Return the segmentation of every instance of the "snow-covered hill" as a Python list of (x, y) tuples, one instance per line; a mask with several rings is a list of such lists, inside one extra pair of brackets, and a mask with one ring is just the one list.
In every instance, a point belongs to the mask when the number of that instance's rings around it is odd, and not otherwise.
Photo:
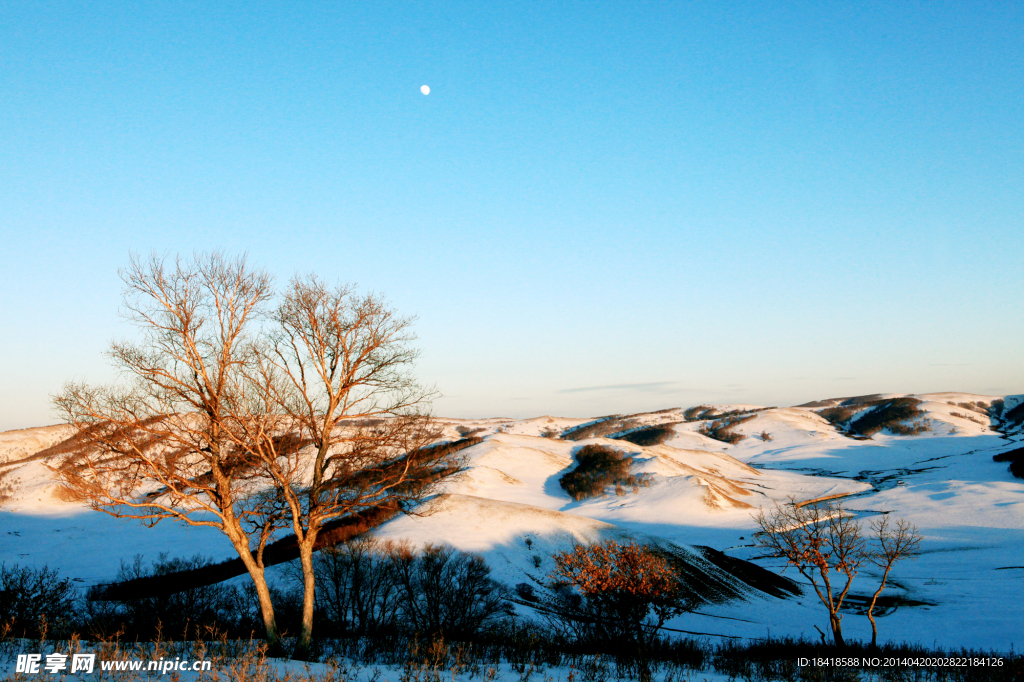
[[(917, 523), (924, 537), (922, 557), (896, 566), (888, 593), (904, 603), (879, 619), (880, 636), (946, 646), (1009, 648), (1023, 644), (1024, 618), (1016, 598), (1024, 581), (1024, 480), (1016, 479), (991, 455), (1021, 446), (1020, 424), (1004, 416), (1023, 403), (1022, 397), (942, 393), (912, 396), (897, 394), (823, 400), (797, 407), (763, 409), (744, 405), (718, 405), (695, 411), (678, 409), (609, 419), (529, 419), (441, 420), (448, 441), (473, 433), (484, 441), (465, 450), (468, 466), (415, 516), (398, 517), (374, 531), (378, 537), (417, 544), (442, 543), (482, 554), (503, 582), (541, 584), (551, 571), (551, 555), (578, 542), (631, 538), (676, 549), (716, 579), (733, 580), (731, 575), (702, 558), (703, 545), (781, 571), (781, 564), (761, 558), (751, 542), (756, 509), (792, 498), (802, 501), (839, 496), (863, 520), (887, 512)], [(64, 426), (0, 434), (0, 490), (8, 490), (0, 503), (0, 555), (7, 561), (49, 565), (85, 584), (110, 581), (121, 561), (140, 553), (152, 558), (162, 550), (180, 555), (200, 553), (218, 559), (233, 557), (229, 544), (215, 531), (162, 524), (152, 530), (60, 500), (47, 467), (61, 456), (39, 457), (68, 434)], [(826, 630), (824, 612), (811, 591), (787, 599), (746, 588), (741, 598), (704, 607), (669, 624), (678, 629), (750, 637), (788, 634), (814, 636), (814, 624)], [(585, 500), (572, 500), (557, 480), (574, 466), (574, 454), (590, 443), (613, 448), (632, 457), (631, 472), (646, 483)], [(849, 424), (895, 398), (915, 398), (914, 436), (895, 435), (888, 426), (868, 437), (850, 431)], [(851, 612), (843, 623), (847, 637), (869, 637), (868, 619)], [(853, 591), (859, 595), (874, 591), (876, 576), (864, 569)], [(653, 445), (641, 437), (657, 426), (663, 427)], [(573, 431), (594, 436), (572, 441), (560, 437)], [(714, 438), (734, 433), (734, 445)]]

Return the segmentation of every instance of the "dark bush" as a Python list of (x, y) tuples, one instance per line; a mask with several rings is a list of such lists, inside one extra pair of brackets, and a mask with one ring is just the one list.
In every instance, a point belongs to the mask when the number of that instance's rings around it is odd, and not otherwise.
[(818, 414), (834, 425), (838, 425), (844, 423), (860, 410), (864, 409), (864, 405), (853, 405), (851, 406), (838, 406), (825, 409), (818, 412)]
[(35, 568), (15, 564), (9, 567), (0, 562), (0, 624), (11, 623), (11, 634), (22, 637), (37, 638), (46, 633), (49, 637), (66, 635), (74, 623), (79, 594), (71, 580), (59, 577), (56, 571), (47, 567)]
[(869, 394), (867, 395), (857, 396), (844, 399), (840, 404), (845, 406), (862, 405), (871, 405), (876, 404), (882, 401), (881, 394)]
[(1005, 413), (1003, 417), (1006, 421), (1015, 424), (1024, 422), (1024, 401)]
[(685, 421), (696, 421), (707, 418), (714, 412), (714, 408), (707, 405), (698, 405), (686, 409), (683, 414)]
[(387, 556), (392, 548), (375, 540), (361, 538), (323, 550), (315, 557), (315, 569), (317, 581), (317, 608), (325, 620), (324, 625), (329, 633), (362, 636), (372, 636), (394, 631), (398, 628), (397, 617), (398, 590)]
[(744, 439), (745, 435), (732, 431), (736, 426), (754, 418), (756, 414), (750, 413), (733, 416), (730, 412), (728, 416), (702, 425), (698, 432), (708, 437), (730, 444), (736, 444)]
[(993, 461), (1000, 462), (1012, 462), (1024, 458), (1024, 447), (1021, 447), (1005, 452), (997, 454), (993, 456)]
[[(214, 584), (167, 592), (136, 599), (108, 599), (102, 586), (91, 587), (87, 596), (88, 629), (98, 636), (108, 635), (121, 629), (140, 639), (148, 640), (160, 635), (164, 637), (184, 638), (205, 632), (217, 632), (243, 634), (262, 627), (255, 620), (256, 609), (247, 606), (248, 600), (240, 589), (224, 584)], [(145, 565), (141, 555), (136, 555), (132, 563), (122, 562), (116, 579), (121, 583), (148, 578), (161, 579), (210, 566), (212, 561), (199, 555), (188, 558), (169, 558), (165, 552), (149, 565)]]
[(586, 423), (564, 431), (561, 436), (562, 439), (574, 441), (606, 436), (632, 428), (637, 425), (637, 419), (630, 417), (625, 417), (621, 415), (612, 415), (607, 417), (602, 417), (595, 421)]
[(997, 419), (1001, 418), (1005, 404), (1003, 399), (1000, 398), (993, 401), (988, 408), (988, 413), (993, 419)]
[(538, 598), (534, 586), (528, 583), (523, 582), (517, 584), (515, 587), (515, 592), (520, 599), (530, 602), (537, 602)]
[(672, 422), (638, 429), (615, 437), (617, 439), (623, 440), (638, 445), (647, 447), (661, 444), (674, 435), (673, 425), (678, 422)]
[(1009, 470), (1015, 477), (1024, 479), (1024, 447), (993, 455), (993, 460), (997, 462), (1010, 462)]
[(576, 452), (577, 467), (560, 477), (559, 484), (575, 501), (602, 495), (607, 487), (614, 484), (634, 486), (643, 483), (645, 479), (630, 475), (631, 457), (609, 447), (593, 444), (588, 444)]
[(472, 640), (481, 633), (500, 626), (507, 617), (511, 616), (511, 608), (506, 599), (506, 589), (490, 577), (490, 569), (481, 557), (457, 551), (447, 546), (440, 547), (428, 545), (421, 554), (417, 554), (407, 549), (392, 551), (389, 556), (391, 569), (398, 588), (398, 599), (403, 626), (417, 635), (438, 636), (463, 641)]
[(442, 637), (466, 641), (501, 626), (510, 609), (505, 600), (506, 589), (490, 577), (490, 569), (480, 557), (445, 547), (427, 546), (422, 553), (415, 552), (407, 545), (382, 542), (372, 539), (358, 539), (321, 552), (316, 560), (317, 586), (317, 609), (321, 628), (335, 635), (380, 638), (392, 638), (396, 636)]
[(916, 398), (902, 397), (882, 401), (879, 405), (850, 424), (850, 431), (865, 436), (869, 437), (887, 428), (892, 432), (898, 435), (916, 435), (926, 430), (925, 426), (919, 424), (907, 425), (903, 422), (923, 416), (924, 412), (917, 407), (922, 402)]

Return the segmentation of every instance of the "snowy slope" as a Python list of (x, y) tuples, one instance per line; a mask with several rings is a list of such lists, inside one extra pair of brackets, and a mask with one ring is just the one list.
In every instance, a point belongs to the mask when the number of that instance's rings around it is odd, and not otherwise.
[[(884, 431), (859, 440), (842, 434), (818, 412), (849, 399), (824, 400), (807, 407), (762, 409), (733, 429), (745, 437), (734, 446), (698, 433), (704, 422), (685, 421), (681, 410), (629, 416), (638, 425), (671, 424), (672, 433), (661, 445), (643, 446), (607, 437), (568, 442), (552, 436), (594, 420), (541, 417), (533, 419), (442, 420), (448, 441), (473, 431), (485, 441), (465, 450), (467, 465), (419, 515), (397, 518), (375, 531), (379, 537), (421, 544), (442, 543), (483, 554), (500, 579), (511, 585), (525, 581), (542, 582), (551, 570), (551, 554), (579, 543), (611, 538), (672, 545), (690, 553), (703, 544), (781, 571), (781, 564), (761, 558), (749, 540), (756, 527), (751, 513), (778, 502), (844, 496), (848, 507), (865, 521), (882, 512), (904, 517), (918, 525), (924, 537), (922, 557), (895, 567), (892, 586), (886, 593), (912, 602), (879, 618), (880, 636), (948, 646), (1009, 648), (1023, 644), (1024, 619), (1016, 599), (1024, 579), (1024, 484), (991, 456), (1024, 444), (1012, 427), (1009, 438), (995, 431), (984, 407), (1000, 397), (944, 392), (918, 396), (925, 432), (915, 436), (896, 436)], [(234, 554), (218, 532), (163, 523), (154, 530), (88, 510), (56, 497), (47, 463), (31, 456), (63, 438), (62, 426), (0, 434), (0, 482), (20, 481), (0, 508), (0, 556), (9, 561), (49, 565), (85, 584), (112, 580), (120, 561), (141, 553), (152, 559), (162, 550), (178, 556), (199, 553), (221, 560)], [(745, 600), (711, 606), (669, 624), (683, 629), (755, 637), (770, 633), (815, 636), (814, 625), (827, 629), (823, 610), (809, 590), (801, 597), (782, 600), (752, 591)], [(557, 483), (574, 465), (574, 453), (589, 443), (613, 447), (633, 457), (632, 474), (646, 474), (650, 485), (574, 502)], [(848, 637), (863, 638), (871, 634), (867, 618), (850, 612), (843, 627)], [(854, 589), (855, 597), (875, 590), (873, 571), (864, 570)], [(1023, 402), (1020, 395), (1005, 397), (1004, 413)], [(718, 413), (754, 408), (753, 406), (715, 406)]]

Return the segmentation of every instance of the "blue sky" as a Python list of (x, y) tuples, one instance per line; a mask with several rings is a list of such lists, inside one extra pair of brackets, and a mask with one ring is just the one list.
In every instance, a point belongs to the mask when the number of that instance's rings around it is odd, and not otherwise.
[(591, 415), (713, 402), (792, 404), (823, 397), (883, 391), (1023, 393), (1024, 223), (1024, 6), (1019, 3), (612, 2), (122, 3), (0, 3), (0, 227), (3, 233), (0, 429), (53, 423), (48, 397), (68, 379), (113, 380), (103, 352), (109, 340), (133, 333), (118, 317), (119, 279), (130, 250), (174, 254), (214, 248), (247, 253), (282, 279), (305, 270), (386, 294), (399, 311), (419, 315), (420, 377), (444, 393), (434, 411), (449, 416)]

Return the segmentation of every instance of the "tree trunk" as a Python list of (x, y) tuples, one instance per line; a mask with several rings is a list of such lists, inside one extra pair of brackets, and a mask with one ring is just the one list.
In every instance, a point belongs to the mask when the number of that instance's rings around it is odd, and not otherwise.
[(301, 629), (292, 658), (296, 660), (309, 660), (309, 653), (312, 637), (313, 619), (315, 600), (315, 577), (312, 559), (314, 540), (307, 536), (306, 541), (299, 544), (300, 561), (303, 575), (303, 605)]
[(270, 593), (264, 576), (263, 569), (257, 568), (258, 576), (251, 573), (256, 589), (261, 611), (261, 615), (264, 623), (268, 648), (268, 656), (280, 656), (281, 652), (281, 643), (276, 624), (276, 620)]
[(838, 614), (832, 614), (830, 618), (834, 641), (837, 647), (841, 647), (845, 646), (845, 644), (841, 630), (841, 620), (838, 616)]
[(877, 629), (876, 622), (873, 616), (873, 610), (876, 604), (878, 598), (886, 586), (888, 573), (891, 568), (891, 562), (886, 568), (881, 581), (879, 588), (874, 594), (867, 610), (867, 614), (872, 626), (872, 632), (871, 649), (877, 648)]
[(281, 643), (269, 589), (267, 585), (263, 567), (257, 564), (248, 546), (247, 537), (240, 529), (234, 529), (224, 528), (225, 532), (228, 536), (251, 577), (255, 587), (265, 628), (269, 656), (281, 656)]

